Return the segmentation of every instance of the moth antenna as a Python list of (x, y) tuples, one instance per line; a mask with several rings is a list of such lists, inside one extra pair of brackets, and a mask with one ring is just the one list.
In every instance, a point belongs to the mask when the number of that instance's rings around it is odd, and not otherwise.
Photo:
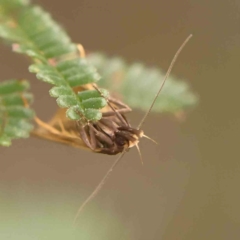
[(85, 58), (86, 56), (86, 54), (83, 46), (81, 45), (83, 44), (77, 44), (77, 48), (80, 54), (81, 59), (82, 58)]
[(142, 137), (144, 137), (148, 139), (154, 143), (158, 145), (158, 142), (157, 142), (153, 139), (146, 135), (142, 135)]
[(171, 71), (180, 53), (187, 43), (191, 38), (194, 35), (190, 34), (182, 44), (175, 54), (170, 64), (166, 74), (162, 83), (152, 103), (150, 107), (142, 119), (138, 126), (138, 129), (142, 128), (141, 127), (144, 123), (146, 119), (153, 107), (163, 87), (170, 74)]
[(138, 144), (135, 145), (139, 154), (142, 165), (143, 165), (143, 160), (141, 152)]
[(112, 165), (102, 179), (94, 190), (89, 196), (83, 203), (78, 210), (74, 219), (74, 225), (75, 225), (78, 218), (80, 214), (84, 208), (98, 193), (106, 182), (106, 181), (110, 174), (116, 166), (120, 161), (124, 155), (126, 151), (123, 151), (120, 156), (116, 159)]

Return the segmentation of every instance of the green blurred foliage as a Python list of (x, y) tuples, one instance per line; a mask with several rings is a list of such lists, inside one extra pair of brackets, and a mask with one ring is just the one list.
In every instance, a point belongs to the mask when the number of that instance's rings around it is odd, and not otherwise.
[(27, 81), (23, 80), (17, 80), (11, 79), (13, 80), (8, 80), (0, 83), (0, 145), (5, 146), (11, 146), (11, 139), (21, 138), (25, 138), (29, 137), (29, 133), (33, 127), (30, 121), (34, 115), (34, 110), (27, 108), (24, 104), (23, 97), (29, 105), (32, 101), (32, 94), (28, 93), (29, 85)]
[[(141, 63), (135, 63), (128, 65), (123, 59), (118, 57), (108, 58), (103, 54), (99, 53), (93, 53), (88, 55), (89, 60), (98, 70), (102, 77), (102, 80), (98, 83), (102, 86), (107, 88), (111, 91), (121, 95), (123, 102), (127, 103), (131, 108), (140, 109), (144, 111), (147, 111), (151, 104), (164, 78), (164, 74), (160, 69), (147, 67)], [(178, 80), (174, 77), (170, 76), (163, 88), (153, 108), (153, 111), (158, 112), (164, 112), (175, 113), (184, 109), (195, 106), (198, 100), (197, 96), (191, 92), (189, 86), (186, 82)]]
[(7, 240), (77, 240), (81, 239), (86, 240), (95, 240), (118, 239), (131, 240), (131, 229), (128, 227), (126, 222), (118, 217), (110, 207), (107, 209), (102, 208), (93, 204), (84, 212), (80, 216), (77, 223), (73, 225), (73, 218), (82, 199), (65, 189), (60, 192), (55, 189), (50, 193), (30, 192), (24, 187), (19, 186), (19, 188), (17, 189), (8, 190), (1, 186), (0, 199), (0, 239)]

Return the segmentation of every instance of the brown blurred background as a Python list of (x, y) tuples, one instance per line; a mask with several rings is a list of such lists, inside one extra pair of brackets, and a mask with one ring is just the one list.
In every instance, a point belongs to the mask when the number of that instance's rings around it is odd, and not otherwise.
[[(110, 55), (120, 55), (130, 62), (138, 60), (150, 66), (159, 66), (165, 71), (176, 50), (189, 33), (193, 33), (194, 37), (184, 50), (174, 68), (173, 73), (180, 78), (186, 79), (193, 91), (199, 95), (200, 103), (194, 110), (188, 113), (186, 121), (180, 124), (172, 115), (151, 114), (144, 127), (145, 133), (160, 143), (157, 147), (147, 140), (141, 140), (141, 148), (144, 160), (144, 167), (140, 162), (136, 149), (131, 150), (114, 172), (102, 191), (84, 211), (85, 218), (94, 206), (103, 211), (98, 219), (100, 229), (103, 223), (105, 230), (114, 218), (120, 219), (121, 230), (111, 233), (110, 239), (125, 239), (124, 231), (130, 232), (131, 238), (135, 240), (176, 239), (192, 240), (203, 239), (240, 239), (240, 196), (239, 192), (240, 170), (239, 146), (240, 126), (239, 94), (240, 80), (240, 2), (236, 0), (181, 0), (158, 1), (150, 0), (127, 1), (93, 0), (79, 0), (57, 1), (40, 0), (34, 2), (42, 6), (54, 16), (65, 28), (74, 41), (82, 43), (86, 49), (105, 52)], [(87, 152), (38, 139), (31, 139), (14, 141), (13, 147), (0, 149), (0, 184), (10, 199), (15, 188), (23, 195), (24, 191), (49, 197), (54, 194), (59, 197), (63, 195), (77, 198), (74, 210), (93, 189), (111, 164), (113, 157)], [(56, 108), (55, 100), (49, 97), (48, 92), (49, 86), (37, 80), (26, 70), (29, 62), (24, 56), (12, 54), (10, 48), (0, 45), (0, 59), (1, 79), (19, 77), (31, 79), (32, 89), (35, 94), (35, 108), (39, 117), (47, 121)], [(132, 124), (137, 124), (142, 116), (142, 112), (135, 111), (130, 116)], [(106, 217), (109, 212), (113, 212), (113, 218)]]

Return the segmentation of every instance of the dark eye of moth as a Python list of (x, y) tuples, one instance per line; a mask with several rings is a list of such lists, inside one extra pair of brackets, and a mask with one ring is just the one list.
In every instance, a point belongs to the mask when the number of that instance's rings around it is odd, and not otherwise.
[(124, 146), (126, 142), (126, 138), (125, 140), (124, 137), (120, 136), (117, 136), (116, 139), (116, 143), (121, 146)]

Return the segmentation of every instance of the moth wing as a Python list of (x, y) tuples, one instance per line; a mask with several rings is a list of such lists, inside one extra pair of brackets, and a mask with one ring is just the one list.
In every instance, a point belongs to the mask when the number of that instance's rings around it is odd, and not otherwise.
[(56, 112), (52, 119), (47, 123), (42, 122), (41, 120), (37, 119), (36, 120), (38, 127), (31, 132), (32, 135), (41, 138), (60, 143), (65, 144), (78, 148), (90, 150), (83, 141), (80, 137), (78, 131), (76, 122), (67, 118), (66, 115), (66, 109), (59, 108)]

